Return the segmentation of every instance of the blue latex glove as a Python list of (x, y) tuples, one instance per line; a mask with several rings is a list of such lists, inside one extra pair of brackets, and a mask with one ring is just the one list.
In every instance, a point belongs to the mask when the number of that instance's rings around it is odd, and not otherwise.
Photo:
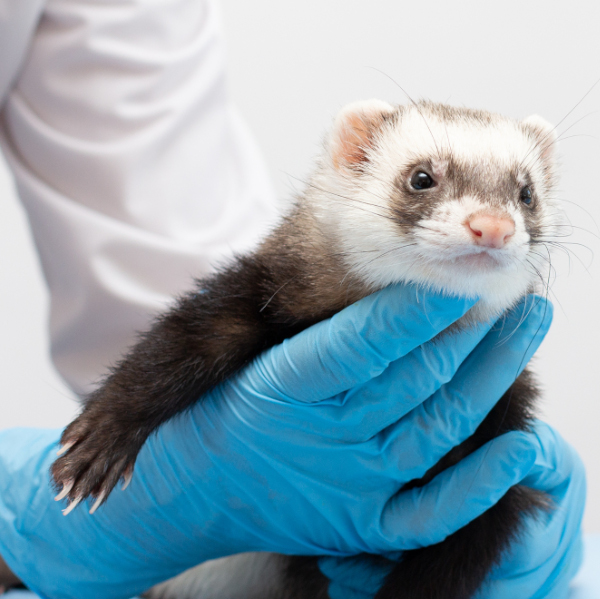
[(0, 552), (12, 570), (40, 595), (64, 599), (128, 597), (205, 560), (244, 551), (263, 550), (294, 554), (345, 555), (413, 548), (438, 541), (483, 512), (532, 467), (530, 461), (520, 459), (529, 443), (517, 433), (495, 443), (485, 462), (490, 467), (477, 478), (467, 502), (460, 491), (473, 480), (474, 464), (467, 459), (420, 491), (397, 494), (404, 482), (421, 476), (451, 448), (469, 436), (509, 385), (537, 347), (550, 324), (550, 311), (541, 299), (529, 310), (521, 307), (513, 323), (525, 312), (524, 322), (506, 344), (497, 346), (498, 334), (482, 327), (427, 342), (468, 310), (473, 301), (423, 294), (411, 286), (396, 286), (373, 295), (265, 353), (243, 372), (205, 396), (191, 411), (167, 423), (142, 447), (132, 482), (126, 492), (116, 491), (93, 517), (80, 507), (64, 519), (50, 489), (48, 469), (55, 456), (60, 431), (14, 430), (0, 434)]
[[(554, 510), (528, 519), (523, 533), (499, 565), (490, 575), (477, 597), (483, 599), (567, 599), (569, 592), (568, 588), (582, 561), (581, 525), (585, 503), (586, 487), (584, 467), (576, 452), (559, 434), (546, 424), (538, 422), (533, 433), (522, 433), (525, 443), (520, 445), (513, 455), (521, 454), (524, 461), (530, 464), (530, 470), (520, 483), (549, 493), (554, 503)], [(330, 579), (329, 594), (331, 599), (372, 599), (393, 567), (393, 562), (386, 559), (368, 556), (346, 558), (326, 557), (319, 559), (320, 570)]]

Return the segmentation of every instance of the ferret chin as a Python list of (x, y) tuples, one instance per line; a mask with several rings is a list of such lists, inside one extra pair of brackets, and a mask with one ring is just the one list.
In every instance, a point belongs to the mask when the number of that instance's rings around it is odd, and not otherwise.
[[(207, 391), (235, 373), (265, 349), (326, 318), (377, 289), (402, 281), (454, 295), (480, 298), (461, 325), (495, 318), (543, 281), (549, 238), (554, 235), (559, 211), (554, 201), (556, 140), (553, 127), (537, 116), (520, 121), (487, 112), (424, 102), (407, 106), (394, 106), (375, 100), (348, 105), (337, 117), (306, 190), (282, 222), (251, 255), (243, 256), (202, 282), (157, 321), (106, 378), (102, 386), (90, 396), (81, 415), (63, 433), (64, 454), (53, 465), (52, 475), (73, 503), (95, 495), (99, 507), (121, 476), (130, 480), (138, 451), (147, 437), (165, 421), (188, 408)], [(548, 506), (540, 493), (516, 485), (495, 506), (438, 545), (406, 552), (384, 583), (376, 599), (468, 599), (476, 593), (490, 571), (520, 532), (524, 517)], [(421, 479), (407, 484), (411, 487), (422, 485), (501, 433), (529, 428), (538, 391), (531, 374), (524, 370), (473, 435), (449, 453)], [(313, 558), (280, 558), (268, 561), (270, 570), (252, 579), (265, 582), (270, 591), (255, 596), (283, 599), (326, 599), (328, 587)], [(167, 582), (156, 596), (183, 599), (194, 596)], [(233, 583), (240, 562), (231, 561)], [(249, 597), (219, 591), (218, 597)], [(243, 561), (259, 569), (260, 559)]]

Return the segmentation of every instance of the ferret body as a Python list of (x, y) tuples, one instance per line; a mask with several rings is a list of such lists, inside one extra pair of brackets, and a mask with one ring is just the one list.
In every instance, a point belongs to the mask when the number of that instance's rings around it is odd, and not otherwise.
[[(81, 498), (94, 495), (99, 506), (121, 477), (130, 477), (135, 459), (144, 441), (160, 424), (195, 403), (202, 394), (236, 372), (265, 349), (330, 316), (364, 296), (393, 283), (412, 282), (424, 288), (480, 299), (457, 326), (496, 318), (536, 286), (546, 258), (536, 249), (555, 233), (558, 220), (553, 191), (555, 183), (554, 134), (552, 127), (538, 116), (518, 121), (490, 113), (424, 102), (400, 107), (373, 100), (349, 105), (338, 116), (306, 191), (282, 222), (252, 255), (242, 256), (216, 274), (198, 282), (198, 289), (180, 299), (175, 307), (158, 320), (87, 401), (82, 413), (64, 432), (62, 442), (66, 453), (53, 464), (53, 478), (67, 489), (72, 509)], [(514, 486), (496, 506), (438, 545), (405, 553), (378, 594), (378, 599), (469, 599), (518, 533), (523, 517), (545, 506), (543, 497), (529, 489)], [(328, 581), (320, 574), (314, 558), (288, 558), (265, 554), (224, 559), (237, 568), (228, 591), (215, 562), (149, 592), (151, 597), (243, 599), (326, 599)], [(471, 438), (453, 450), (422, 479), (409, 484), (417, 487), (504, 431), (528, 428), (537, 391), (529, 373), (524, 372)], [(270, 572), (257, 579), (254, 572)]]

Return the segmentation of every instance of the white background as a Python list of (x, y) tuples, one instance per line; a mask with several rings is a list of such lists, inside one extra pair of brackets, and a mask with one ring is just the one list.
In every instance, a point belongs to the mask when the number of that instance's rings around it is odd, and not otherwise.
[[(229, 45), (231, 87), (235, 99), (262, 146), (282, 200), (299, 191), (324, 132), (336, 111), (347, 102), (375, 97), (394, 102), (407, 102), (403, 92), (387, 76), (395, 80), (412, 96), (493, 110), (520, 118), (536, 112), (558, 124), (600, 77), (600, 3), (594, 0), (582, 2), (535, 2), (505, 0), (501, 3), (381, 0), (306, 0), (292, 3), (279, 0), (222, 0), (224, 25)], [(534, 363), (544, 388), (543, 416), (577, 447), (588, 468), (589, 490), (586, 530), (600, 532), (600, 457), (598, 449), (599, 394), (598, 389), (600, 317), (600, 263), (587, 248), (600, 255), (600, 200), (600, 113), (600, 88), (599, 84), (557, 129), (563, 132), (561, 198), (574, 230), (566, 246), (574, 255), (570, 260), (558, 250), (552, 260), (558, 274), (550, 292), (555, 305), (554, 325)], [(16, 425), (59, 426), (66, 423), (76, 409), (67, 390), (52, 369), (48, 357), (45, 324), (47, 296), (21, 209), (11, 190), (7, 173), (0, 167), (0, 374), (2, 401), (2, 428)]]

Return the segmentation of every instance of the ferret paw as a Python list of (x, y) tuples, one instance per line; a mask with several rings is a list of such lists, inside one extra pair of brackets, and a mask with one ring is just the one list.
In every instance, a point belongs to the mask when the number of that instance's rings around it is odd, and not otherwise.
[(82, 501), (88, 498), (95, 500), (90, 510), (91, 515), (104, 503), (119, 480), (123, 479), (123, 491), (129, 484), (132, 478), (134, 464), (138, 453), (147, 436), (136, 429), (119, 430), (119, 425), (106, 416), (99, 416), (91, 411), (85, 411), (68, 426), (61, 438), (61, 448), (58, 452), (59, 457), (51, 467), (51, 473), (58, 491), (55, 501), (68, 499), (69, 503), (62, 513), (67, 516)]

